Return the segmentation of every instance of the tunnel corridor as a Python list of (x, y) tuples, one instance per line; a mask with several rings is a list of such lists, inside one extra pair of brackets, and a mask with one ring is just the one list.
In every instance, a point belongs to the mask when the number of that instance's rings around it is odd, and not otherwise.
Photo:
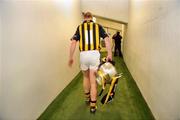
[[(0, 120), (93, 120), (180, 120), (180, 48), (180, 0), (0, 0)], [(122, 36), (121, 50), (124, 58), (114, 57), (117, 71), (124, 74), (119, 81), (114, 101), (103, 106), (100, 101), (103, 95), (98, 98), (98, 109), (94, 116), (89, 113), (89, 108), (84, 104), (84, 100), (82, 82), (82, 76), (79, 65), (79, 51), (77, 47), (74, 56), (74, 65), (71, 69), (68, 65), (70, 40), (74, 34), (79, 24), (83, 22), (83, 18), (82, 13), (88, 11), (92, 13), (95, 22), (103, 26), (111, 39), (111, 43), (113, 43), (112, 37), (118, 30)], [(105, 43), (101, 38), (100, 43), (102, 46), (101, 52), (106, 52)], [(100, 87), (97, 89), (100, 91)]]
[[(39, 120), (154, 120), (154, 118), (150, 110), (140, 92), (136, 84), (128, 70), (122, 58), (118, 57), (114, 57), (115, 64), (116, 68), (119, 73), (123, 73), (123, 75), (120, 79), (117, 86), (116, 91), (115, 97), (113, 101), (105, 105), (102, 105), (100, 101), (102, 97), (106, 92), (107, 94), (107, 90), (102, 96), (98, 97), (98, 109), (94, 116), (94, 114), (90, 114), (89, 107), (84, 103), (84, 99), (82, 83), (82, 74), (80, 73), (76, 76), (72, 82), (65, 88), (49, 106), (45, 111), (38, 119)], [(101, 87), (99, 85), (98, 90), (99, 93), (101, 88)]]

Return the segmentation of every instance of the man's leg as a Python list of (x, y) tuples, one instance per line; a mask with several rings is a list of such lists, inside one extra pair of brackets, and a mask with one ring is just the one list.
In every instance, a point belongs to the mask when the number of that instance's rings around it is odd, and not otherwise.
[(122, 55), (121, 51), (121, 47), (119, 45), (118, 50), (120, 58)]
[(115, 44), (114, 51), (114, 56), (116, 56), (117, 48), (117, 46)]
[(90, 107), (91, 112), (95, 113), (94, 112), (96, 111), (96, 107), (97, 93), (97, 89), (96, 76), (95, 77), (96, 70), (91, 70), (89, 71), (90, 83), (91, 87), (90, 91), (91, 101), (90, 105), (91, 109)]
[(89, 104), (90, 100), (90, 81), (89, 74), (89, 70), (85, 70), (87, 71), (83, 71), (83, 85), (85, 96), (85, 100), (86, 104)]

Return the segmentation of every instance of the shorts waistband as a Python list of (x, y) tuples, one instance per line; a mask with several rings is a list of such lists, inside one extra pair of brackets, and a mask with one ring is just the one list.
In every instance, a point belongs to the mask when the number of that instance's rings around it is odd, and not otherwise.
[(87, 53), (85, 52), (89, 53), (87, 52), (92, 53), (98, 52), (99, 54), (99, 50), (90, 50), (86, 51), (80, 51), (80, 53)]

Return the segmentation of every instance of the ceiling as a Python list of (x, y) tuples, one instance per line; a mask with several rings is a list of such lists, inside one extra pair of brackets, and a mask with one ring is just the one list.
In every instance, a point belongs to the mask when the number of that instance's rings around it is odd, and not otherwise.
[(103, 17), (112, 19), (120, 21), (127, 23), (128, 21), (128, 1), (130, 0), (81, 0), (81, 6), (82, 12), (86, 12), (89, 11), (98, 16), (102, 16)]

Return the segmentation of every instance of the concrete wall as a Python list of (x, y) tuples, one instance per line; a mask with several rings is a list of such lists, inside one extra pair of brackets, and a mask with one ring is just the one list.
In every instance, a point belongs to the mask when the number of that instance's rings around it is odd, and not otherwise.
[(136, 81), (142, 93), (146, 100), (154, 115), (157, 120), (180, 120), (180, 86), (179, 88), (180, 82), (180, 27), (180, 0), (145, 0), (147, 1), (139, 0), (130, 0), (130, 8), (128, 32), (128, 39), (124, 43), (124, 58), (127, 65), (132, 75)]
[(122, 30), (122, 25), (124, 25), (116, 22), (115, 22), (107, 20), (101, 18), (97, 18), (96, 22), (102, 25), (103, 26), (113, 28), (119, 30), (123, 31)]
[[(1, 17), (1, 10), (0, 12), (0, 98), (2, 98), (2, 41), (1, 37), (2, 39), (2, 35), (1, 32), (2, 34), (2, 30)], [(1, 106), (2, 106), (0, 101), (0, 108), (1, 110)], [(1, 4), (0, 7), (1, 9)]]
[(81, 0), (82, 7), (82, 11), (84, 12), (89, 11), (96, 15), (117, 20), (127, 23), (128, 21), (128, 4), (129, 0)]
[(32, 120), (37, 118), (62, 90), (74, 77), (79, 71), (78, 61), (78, 48), (75, 56), (76, 61), (72, 69), (68, 68), (67, 64), (68, 60), (70, 38), (71, 38), (81, 20), (80, 4), (80, 0), (35, 0), (24, 1), (14, 0), (1, 0), (0, 3), (1, 19), (2, 24), (1, 28), (4, 29), (1, 31), (2, 39), (2, 50), (0, 56), (2, 59), (2, 78), (0, 82), (2, 86), (0, 90), (1, 95), (0, 104), (3, 106), (0, 106), (0, 120)]

